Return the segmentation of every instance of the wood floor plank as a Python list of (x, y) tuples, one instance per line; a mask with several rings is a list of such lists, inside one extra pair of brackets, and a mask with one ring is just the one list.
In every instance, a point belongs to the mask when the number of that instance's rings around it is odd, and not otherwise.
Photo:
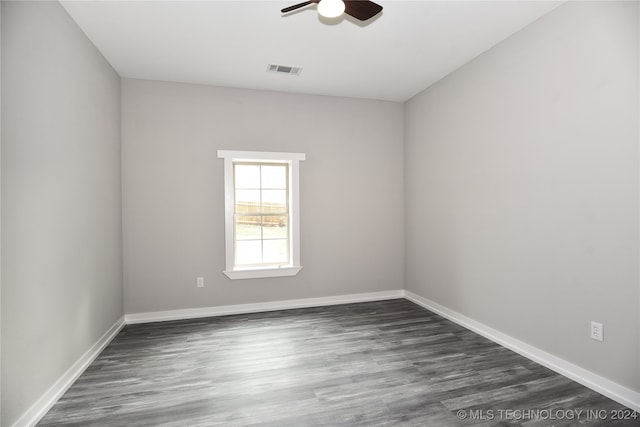
[[(603, 411), (622, 410), (626, 408), (521, 356), (403, 299), (386, 301), (126, 326), (40, 422), (40, 426), (283, 426), (528, 426), (572, 425), (569, 419), (551, 421), (542, 417), (507, 417), (526, 410)], [(638, 426), (640, 421), (629, 418), (616, 424), (609, 420), (597, 420), (611, 425)]]

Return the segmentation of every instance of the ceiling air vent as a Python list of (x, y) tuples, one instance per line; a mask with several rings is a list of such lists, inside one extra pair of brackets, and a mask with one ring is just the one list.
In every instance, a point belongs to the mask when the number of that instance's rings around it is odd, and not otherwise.
[(280, 73), (285, 74), (298, 75), (301, 73), (302, 69), (301, 67), (297, 67), (287, 66), (283, 65), (269, 64), (267, 71), (270, 72)]

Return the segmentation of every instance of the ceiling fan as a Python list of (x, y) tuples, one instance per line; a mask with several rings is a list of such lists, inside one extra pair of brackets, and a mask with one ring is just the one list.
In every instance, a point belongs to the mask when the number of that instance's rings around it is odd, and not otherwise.
[(318, 13), (322, 16), (328, 18), (335, 18), (345, 13), (361, 21), (365, 21), (373, 17), (382, 11), (383, 7), (369, 0), (311, 0), (287, 7), (281, 10), (282, 13), (287, 13), (314, 3), (318, 3)]

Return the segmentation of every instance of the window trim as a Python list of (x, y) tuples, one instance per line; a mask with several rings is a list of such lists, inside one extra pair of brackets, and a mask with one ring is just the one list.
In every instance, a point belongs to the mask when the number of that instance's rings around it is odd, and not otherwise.
[[(217, 157), (224, 160), (225, 217), (225, 269), (223, 273), (231, 279), (244, 279), (295, 276), (303, 268), (300, 264), (300, 226), (299, 203), (299, 161), (305, 160), (306, 154), (300, 153), (242, 151), (218, 150)], [(286, 266), (239, 268), (234, 268), (234, 189), (233, 166), (234, 162), (289, 163), (290, 183), (290, 244), (291, 264)]]

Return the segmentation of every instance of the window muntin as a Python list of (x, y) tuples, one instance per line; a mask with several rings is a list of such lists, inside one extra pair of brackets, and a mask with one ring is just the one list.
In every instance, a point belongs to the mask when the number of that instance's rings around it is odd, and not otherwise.
[(300, 264), (299, 162), (305, 159), (305, 153), (257, 152), (218, 150), (218, 158), (224, 159), (225, 221), (225, 275), (232, 279), (242, 279), (287, 276), (296, 275), (303, 268)]
[(234, 182), (234, 269), (240, 268), (268, 266), (291, 266), (291, 256), (289, 218), (290, 193), (289, 188), (289, 163), (281, 163), (247, 162), (233, 161)]

